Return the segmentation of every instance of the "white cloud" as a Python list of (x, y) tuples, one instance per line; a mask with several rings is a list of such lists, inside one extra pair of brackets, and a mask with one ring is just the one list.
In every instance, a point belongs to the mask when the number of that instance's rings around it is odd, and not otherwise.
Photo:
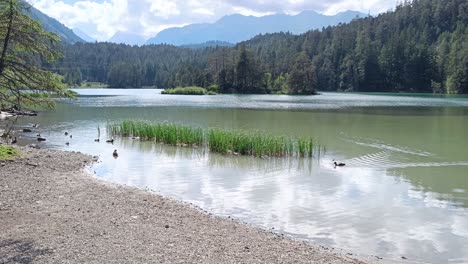
[(152, 0), (148, 1), (148, 0), (146, 1), (149, 2), (150, 6), (149, 11), (157, 17), (161, 17), (165, 19), (169, 19), (170, 17), (179, 15), (180, 13), (176, 2), (170, 2), (163, 0)]
[(193, 13), (196, 14), (211, 16), (214, 16), (215, 15), (213, 11), (206, 8), (197, 8), (193, 10)]
[(33, 5), (46, 14), (58, 20), (71, 28), (79, 28), (97, 40), (106, 40), (119, 31), (141, 35), (146, 38), (150, 38), (160, 31), (173, 26), (180, 26), (193, 23), (213, 22), (223, 16), (236, 13), (246, 15), (261, 16), (274, 13), (283, 13), (294, 14), (304, 10), (314, 10), (327, 14), (334, 14), (341, 11), (350, 10), (357, 10), (374, 14), (390, 9), (395, 5), (395, 1), (381, 0), (368, 0), (364, 1), (346, 0), (313, 1), (309, 0), (175, 0), (171, 1), (165, 0), (27, 0)]

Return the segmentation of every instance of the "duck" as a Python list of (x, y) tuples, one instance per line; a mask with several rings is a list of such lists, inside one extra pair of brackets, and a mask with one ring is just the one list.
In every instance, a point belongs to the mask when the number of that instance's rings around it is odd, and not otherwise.
[(65, 145), (69, 146), (71, 144), (68, 142), (66, 142)]
[(46, 141), (46, 139), (41, 137), (38, 137), (37, 140), (38, 141), (42, 142), (40, 141)]
[(94, 139), (95, 142), (100, 142), (100, 141), (99, 137), (98, 139)]
[(334, 165), (336, 167), (342, 167), (347, 165), (344, 163), (337, 163), (335, 160)]
[(64, 135), (67, 136), (68, 136), (68, 132), (65, 132)]
[(16, 144), (17, 142), (17, 137), (15, 137), (11, 142), (11, 144)]
[(70, 139), (71, 138), (74, 136), (70, 135)]
[(41, 137), (41, 134), (38, 134), (35, 136), (40, 137)]
[(107, 143), (112, 143), (113, 144), (114, 143), (114, 139), (109, 139), (111, 140), (106, 140)]
[(34, 128), (36, 128), (40, 125), (36, 124), (33, 124), (32, 127)]
[(117, 150), (114, 150), (113, 155), (114, 158), (117, 158), (118, 156)]

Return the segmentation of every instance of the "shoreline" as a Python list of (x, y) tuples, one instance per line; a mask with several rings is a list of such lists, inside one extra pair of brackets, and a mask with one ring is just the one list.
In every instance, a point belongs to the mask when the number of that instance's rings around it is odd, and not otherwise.
[[(105, 182), (85, 172), (85, 168), (96, 161), (90, 156), (79, 153), (46, 149), (42, 150), (20, 147), (21, 157), (12, 160), (0, 161), (0, 263), (28, 260), (34, 263), (110, 263), (149, 262), (172, 263), (365, 263), (352, 255), (276, 234), (242, 223), (203, 212), (200, 208), (136, 188)], [(375, 262), (368, 257), (366, 263)]]

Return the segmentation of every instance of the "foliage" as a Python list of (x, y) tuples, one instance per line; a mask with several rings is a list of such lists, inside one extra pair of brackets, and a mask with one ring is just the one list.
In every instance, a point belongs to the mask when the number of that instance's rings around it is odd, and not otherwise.
[(313, 157), (321, 152), (321, 147), (317, 145), (313, 139), (294, 139), (283, 136), (275, 136), (260, 132), (234, 131), (230, 131), (219, 129), (207, 129), (207, 130), (168, 123), (151, 123), (140, 121), (134, 121), (126, 120), (119, 124), (109, 125), (108, 130), (113, 136), (134, 137), (138, 137), (143, 140), (150, 140), (161, 143), (177, 146), (206, 146), (212, 152), (227, 154), (235, 154), (252, 156), (257, 157), (283, 157), (287, 156), (308, 157)]
[(99, 88), (108, 88), (108, 85), (103, 83), (95, 82), (91, 82), (83, 81), (82, 83), (81, 81), (79, 85), (69, 85), (70, 88), (76, 88), (74, 89), (85, 88), (94, 88), (92, 89)]
[(216, 84), (219, 93), (269, 93), (312, 94), (317, 90), (331, 91), (400, 92), (425, 92), (468, 93), (468, 2), (464, 0), (405, 0), (391, 11), (376, 16), (355, 19), (351, 23), (310, 31), (300, 35), (285, 33), (265, 34), (231, 47), (210, 47), (196, 50), (164, 45), (148, 45), (140, 47), (107, 43), (80, 43), (62, 46), (64, 58), (54, 63), (44, 63), (75, 83), (85, 80), (106, 83), (116, 87), (131, 87), (150, 86), (165, 88), (192, 86), (209, 87)]
[(207, 90), (203, 88), (194, 86), (190, 86), (192, 87), (178, 87), (170, 89), (167, 89), (161, 92), (163, 94), (176, 95), (174, 94), (183, 95), (203, 95), (208, 94)]
[(289, 81), (289, 85), (290, 89), (293, 94), (316, 94), (316, 83), (315, 70), (310, 60), (305, 52), (301, 52), (298, 56), (293, 66), (290, 76)]
[(12, 159), (13, 158), (18, 155), (19, 155), (18, 151), (14, 148), (13, 147), (0, 145), (0, 160)]
[(19, 107), (27, 105), (40, 105), (48, 107), (53, 107), (54, 101), (44, 96), (33, 96), (37, 93), (53, 93), (60, 96), (71, 96), (62, 83), (61, 76), (49, 71), (42, 70), (37, 62), (37, 58), (50, 62), (61, 56), (55, 49), (53, 44), (60, 40), (56, 35), (45, 31), (41, 26), (39, 22), (30, 18), (24, 9), (27, 5), (22, 1), (14, 0), (0, 0), (0, 93), (0, 102), (2, 106), (13, 105)]

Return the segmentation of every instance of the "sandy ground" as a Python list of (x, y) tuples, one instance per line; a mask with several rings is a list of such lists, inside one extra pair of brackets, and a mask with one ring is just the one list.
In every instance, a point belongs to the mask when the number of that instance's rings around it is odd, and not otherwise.
[(115, 185), (101, 181), (85, 173), (84, 167), (92, 163), (94, 158), (79, 153), (30, 149), (22, 148), (22, 157), (12, 161), (0, 161), (0, 263), (362, 263), (352, 255), (293, 240), (228, 219), (213, 216), (187, 204), (169, 199), (137, 189)]

